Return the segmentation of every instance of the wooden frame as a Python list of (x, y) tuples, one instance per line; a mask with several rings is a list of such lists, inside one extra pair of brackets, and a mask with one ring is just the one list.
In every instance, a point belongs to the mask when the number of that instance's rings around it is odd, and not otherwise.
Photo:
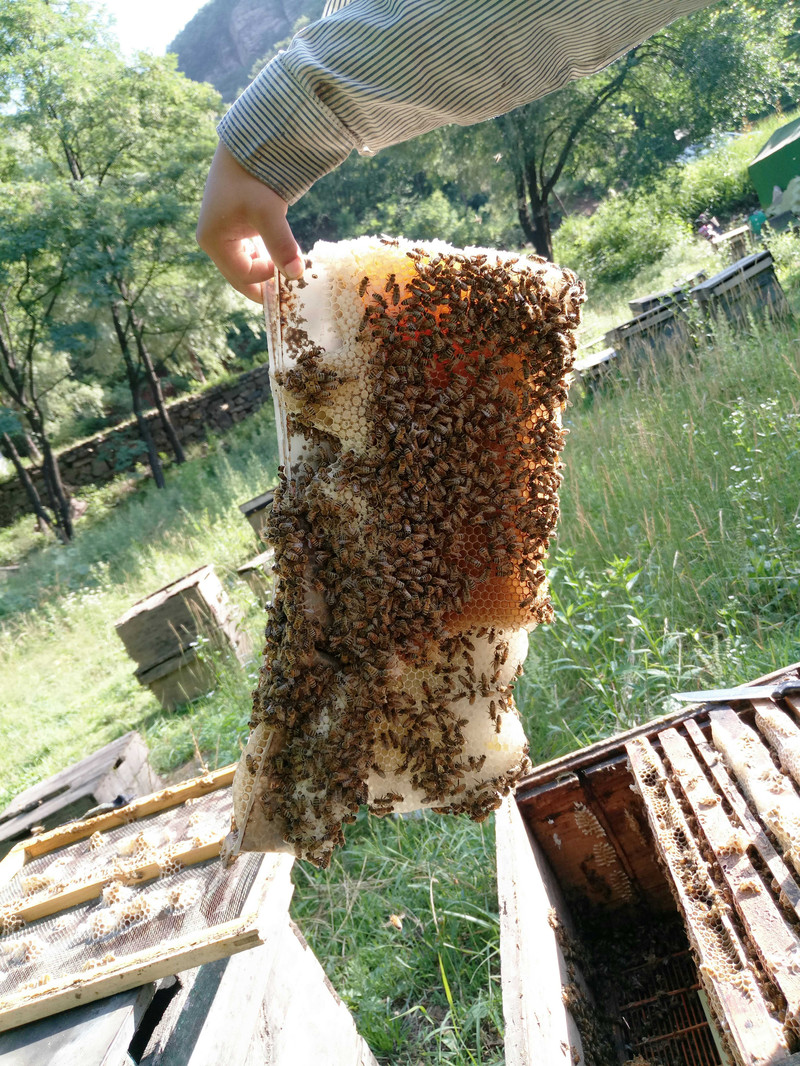
[[(235, 918), (182, 935), (168, 941), (114, 958), (101, 944), (95, 947), (90, 969), (43, 981), (40, 987), (22, 989), (0, 999), (0, 1032), (95, 999), (105, 997), (264, 943), (265, 929), (278, 916), (284, 921), (292, 890), (289, 874), (293, 860), (286, 855), (250, 856), (246, 861), (257, 865), (251, 884)], [(87, 838), (174, 809), (230, 787), (235, 767), (231, 766), (142, 798), (121, 809), (68, 825), (18, 844), (0, 865), (0, 889), (36, 858), (61, 851)], [(59, 889), (38, 894), (33, 902), (14, 909), (13, 919), (34, 922), (69, 909), (82, 901), (98, 896), (112, 879), (120, 881), (135, 891), (163, 871), (154, 864), (132, 862), (123, 876), (100, 876), (66, 891)], [(172, 852), (169, 859), (209, 870), (209, 878), (218, 872), (224, 833), (215, 840)], [(237, 866), (233, 865), (229, 876), (237, 877)], [(46, 976), (46, 956), (41, 967)]]
[[(721, 1019), (731, 1057), (721, 1050), (720, 1035), (712, 1030), (719, 1058), (696, 1059), (747, 1066), (799, 1066), (800, 942), (795, 918), (800, 914), (800, 872), (793, 852), (775, 838), (780, 826), (770, 824), (772, 807), (794, 788), (789, 772), (800, 776), (800, 725), (800, 699), (788, 696), (783, 713), (775, 703), (732, 698), (728, 705), (706, 704), (687, 707), (539, 767), (523, 781), (497, 814), (498, 887), (501, 921), (501, 954), (507, 1066), (528, 1066), (529, 1062), (583, 1064), (584, 1049), (574, 1035), (576, 1019), (591, 1001), (591, 990), (581, 1003), (582, 965), (570, 945), (570, 914), (563, 898), (568, 898), (576, 916), (583, 904), (606, 916), (639, 914), (644, 905), (654, 921), (679, 916), (695, 954), (706, 968), (701, 978), (716, 1020)], [(709, 861), (721, 893), (719, 933), (738, 955), (730, 980), (705, 951), (708, 940), (703, 909), (696, 909), (681, 880), (692, 865), (700, 876)], [(726, 734), (745, 744), (757, 782), (771, 790), (772, 805), (756, 796), (745, 767), (736, 772), (720, 754)], [(764, 684), (800, 674), (800, 662), (749, 683)], [(764, 973), (784, 1006), (781, 1015), (764, 992), (755, 972)], [(687, 842), (682, 855), (672, 852), (675, 840)], [(792, 813), (792, 841), (800, 820)], [(791, 805), (781, 807), (788, 819)]]

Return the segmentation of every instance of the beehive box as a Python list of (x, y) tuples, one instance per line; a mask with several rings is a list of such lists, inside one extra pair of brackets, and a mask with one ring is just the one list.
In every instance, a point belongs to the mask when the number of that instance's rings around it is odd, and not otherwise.
[(259, 542), (266, 543), (265, 527), (273, 501), (276, 487), (275, 486), (254, 498), (239, 505), (239, 509), (248, 521), (254, 531)]
[(105, 813), (20, 843), (0, 866), (0, 1061), (5, 1066), (129, 1066), (132, 1061), (158, 1066), (216, 1066), (224, 1060), (254, 1066), (291, 1066), (321, 1062), (337, 1066), (377, 1066), (348, 1012), (288, 915), (291, 860), (286, 856), (242, 856), (227, 865), (219, 855), (230, 820), (232, 766), (138, 799), (126, 809)]
[(247, 639), (238, 631), (233, 611), (221, 583), (212, 566), (205, 565), (134, 604), (114, 625), (128, 653), (137, 664), (135, 675), (140, 683), (149, 687), (166, 709), (199, 695), (213, 682), (214, 669), (202, 653), (202, 644), (207, 641), (214, 649), (230, 651), (243, 663), (249, 650)]
[(246, 582), (262, 605), (266, 607), (271, 599), (273, 588), (272, 567), (274, 563), (274, 550), (269, 548), (241, 566), (237, 568), (237, 575)]
[(774, 262), (771, 252), (765, 250), (744, 257), (714, 276), (691, 289), (691, 296), (700, 309), (713, 317), (723, 316), (735, 325), (745, 322), (752, 315), (780, 318), (787, 317), (790, 313), (788, 303), (774, 271)]
[(604, 335), (605, 343), (614, 348), (619, 356), (624, 357), (632, 362), (659, 357), (671, 352), (682, 351), (691, 347), (691, 331), (681, 304), (673, 301), (666, 303), (658, 303), (630, 320), (615, 327)]
[[(497, 813), (497, 842), (507, 1066), (537, 1063), (600, 1066), (628, 1063), (638, 1066), (774, 1066), (800, 1063), (797, 1014), (800, 991), (800, 850), (800, 799), (796, 791), (800, 761), (799, 701), (793, 697), (775, 705), (770, 699), (691, 707), (540, 767), (518, 785), (516, 796)], [(798, 665), (762, 681), (798, 675)]]
[(123, 799), (128, 800), (159, 788), (162, 783), (149, 765), (147, 746), (138, 732), (129, 732), (61, 772), (20, 793), (0, 814), (0, 856), (13, 843), (30, 834), (34, 825), (49, 829), (72, 819), (83, 817), (91, 808)]

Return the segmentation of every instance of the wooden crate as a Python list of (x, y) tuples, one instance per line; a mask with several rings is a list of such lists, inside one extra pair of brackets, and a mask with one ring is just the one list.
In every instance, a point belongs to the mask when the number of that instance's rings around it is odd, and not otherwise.
[[(792, 698), (777, 705), (765, 701), (693, 706), (539, 767), (517, 787), (516, 796), (502, 806), (497, 819), (498, 886), (501, 920), (501, 958), (508, 1066), (686, 1062), (701, 1066), (798, 1066), (800, 994), (800, 854), (785, 834), (800, 833), (800, 800), (796, 786), (800, 764), (800, 701)], [(763, 681), (799, 675), (798, 664)]]
[(149, 765), (147, 745), (137, 732), (129, 732), (63, 771), (19, 794), (0, 814), (0, 854), (17, 841), (29, 835), (35, 825), (50, 829), (71, 819), (83, 817), (90, 808), (124, 799), (128, 800), (159, 788), (162, 782)]
[(615, 365), (618, 354), (614, 347), (607, 347), (577, 361), (574, 366), (572, 372), (581, 382), (588, 391), (596, 391), (602, 384)]
[(734, 263), (748, 255), (750, 240), (750, 229), (748, 225), (743, 225), (711, 238), (711, 243), (715, 250), (725, 254), (729, 262)]
[(764, 250), (742, 258), (724, 270), (691, 289), (691, 297), (703, 312), (713, 317), (725, 316), (733, 325), (739, 325), (753, 315), (771, 318), (782, 318), (790, 316), (790, 310), (782, 289), (774, 271), (774, 262), (770, 250)]
[(276, 485), (258, 496), (240, 505), (239, 509), (251, 525), (259, 542), (267, 543), (264, 531), (264, 526), (273, 502)]
[(269, 548), (238, 568), (237, 573), (250, 587), (261, 604), (265, 606), (271, 601), (273, 588), (272, 566), (274, 561), (274, 550)]
[[(0, 935), (0, 977), (13, 940), (41, 937), (43, 949), (25, 964), (42, 976), (27, 995), (4, 988), (0, 996), (0, 1063), (4, 1066), (129, 1066), (131, 1062), (162, 1066), (215, 1066), (228, 1061), (246, 1066), (293, 1066), (323, 1062), (336, 1066), (378, 1066), (314, 956), (288, 916), (291, 859), (285, 855), (250, 855), (225, 869), (219, 859), (222, 837), (229, 827), (231, 766), (137, 800), (130, 810), (105, 814), (19, 845), (0, 868), (0, 888), (6, 932)], [(103, 910), (102, 888), (119, 880), (131, 895), (151, 891), (166, 898), (189, 872), (207, 886), (186, 916), (187, 926), (151, 931), (142, 919), (109, 942), (86, 943), (83, 954), (66, 968), (59, 952), (77, 944), (75, 931), (58, 933), (54, 922), (75, 923), (75, 910), (85, 907), (84, 926)], [(121, 845), (147, 836), (151, 841), (171, 827), (174, 831), (173, 846), (159, 861), (166, 864), (160, 871)], [(17, 911), (29, 920), (25, 928), (8, 927), (9, 891), (15, 892), (26, 869), (39, 876), (43, 888), (17, 902)], [(100, 858), (93, 877), (82, 877), (92, 857), (115, 844), (132, 868), (117, 872)], [(42, 863), (50, 861), (76, 878), (69, 891), (44, 886)], [(205, 816), (212, 819), (210, 843), (199, 846), (188, 839)], [(172, 852), (182, 851), (184, 868), (179, 868)], [(156, 904), (149, 924), (160, 917)]]
[(213, 682), (213, 668), (203, 654), (203, 644), (208, 642), (214, 650), (231, 651), (243, 663), (250, 649), (247, 641), (237, 628), (234, 613), (220, 581), (211, 565), (206, 565), (139, 601), (114, 624), (131, 658), (137, 663), (135, 675), (141, 684), (149, 686), (165, 707), (169, 708), (200, 694)]
[(672, 301), (667, 303), (659, 303), (628, 321), (607, 332), (604, 337), (605, 344), (616, 350), (618, 355), (633, 363), (639, 360), (657, 358), (674, 351), (683, 351), (692, 346), (691, 331), (686, 317), (679, 303)]

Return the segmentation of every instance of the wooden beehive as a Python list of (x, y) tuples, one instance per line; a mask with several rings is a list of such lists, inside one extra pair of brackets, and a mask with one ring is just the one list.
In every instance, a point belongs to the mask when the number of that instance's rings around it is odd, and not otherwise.
[(264, 527), (272, 505), (276, 486), (240, 505), (239, 509), (247, 519), (254, 531), (259, 542), (266, 543), (266, 539), (264, 535)]
[(617, 354), (633, 361), (661, 356), (674, 351), (683, 351), (691, 346), (691, 333), (688, 322), (680, 304), (673, 300), (657, 303), (630, 320), (617, 326), (604, 335), (605, 343), (615, 349)]
[[(800, 701), (790, 698), (779, 703), (745, 700), (691, 707), (540, 767), (518, 785), (516, 796), (498, 812), (497, 841), (507, 1066), (526, 1066), (530, 1063), (658, 1066), (783, 1066), (800, 1063), (797, 1013), (800, 1002), (800, 803), (796, 784), (800, 767)], [(762, 681), (799, 674), (796, 666)]]
[(724, 316), (734, 325), (739, 324), (753, 314), (774, 318), (787, 317), (790, 313), (788, 303), (774, 271), (774, 261), (770, 251), (764, 250), (740, 259), (724, 270), (691, 289), (691, 297), (703, 311), (714, 317)]
[(262, 606), (267, 606), (272, 597), (273, 586), (272, 571), (274, 560), (274, 550), (269, 548), (238, 568), (237, 573), (250, 587)]
[(101, 804), (113, 803), (121, 798), (128, 800), (159, 788), (162, 782), (149, 765), (147, 746), (138, 732), (129, 732), (61, 772), (19, 794), (0, 814), (0, 855), (16, 841), (30, 834), (34, 825), (49, 829), (72, 819), (83, 817), (89, 809)]
[(203, 653), (204, 643), (209, 643), (213, 649), (230, 651), (243, 662), (249, 650), (246, 639), (237, 630), (234, 614), (221, 583), (212, 566), (207, 564), (134, 604), (114, 625), (131, 658), (137, 663), (135, 675), (141, 684), (148, 686), (165, 707), (170, 708), (203, 692), (214, 682), (214, 667)]

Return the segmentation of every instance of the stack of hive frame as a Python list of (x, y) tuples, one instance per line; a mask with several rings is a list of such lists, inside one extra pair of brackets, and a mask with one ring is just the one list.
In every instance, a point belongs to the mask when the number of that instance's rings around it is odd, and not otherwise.
[[(498, 824), (498, 868), (507, 1063), (518, 1066), (532, 1062), (602, 1064), (637, 1062), (696, 1063), (705, 1066), (784, 1066), (800, 1062), (800, 702), (791, 696), (779, 702), (742, 700), (687, 709), (540, 767), (518, 785), (516, 801), (505, 806)], [(798, 676), (797, 666), (763, 681)]]
[(535, 257), (366, 238), (346, 245), (316, 245), (303, 281), (268, 289), (270, 355), (283, 472), (268, 524), (278, 582), (267, 628), (266, 662), (254, 701), (253, 732), (234, 784), (235, 848), (284, 848), (323, 866), (361, 803), (380, 815), (422, 807), (484, 819), (527, 767), (525, 742), (511, 690), (526, 654), (529, 630), (551, 616), (542, 560), (558, 514), (563, 411), (583, 290), (573, 275)]

